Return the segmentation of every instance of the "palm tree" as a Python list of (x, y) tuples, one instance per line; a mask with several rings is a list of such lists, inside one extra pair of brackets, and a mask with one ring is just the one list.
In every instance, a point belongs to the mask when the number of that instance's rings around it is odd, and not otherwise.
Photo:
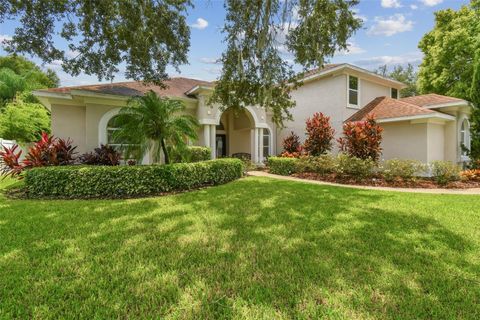
[(185, 106), (181, 101), (164, 98), (158, 96), (152, 90), (144, 95), (132, 98), (125, 107), (121, 109), (118, 115), (115, 119), (115, 126), (119, 128), (114, 132), (113, 137), (115, 143), (123, 143), (122, 148), (125, 152), (127, 156), (131, 156), (139, 161), (149, 150), (153, 150), (153, 158), (154, 162), (160, 162), (161, 150), (164, 154), (165, 163), (170, 163), (169, 149), (181, 151), (185, 149), (187, 139), (196, 139), (199, 125), (195, 117), (183, 113)]

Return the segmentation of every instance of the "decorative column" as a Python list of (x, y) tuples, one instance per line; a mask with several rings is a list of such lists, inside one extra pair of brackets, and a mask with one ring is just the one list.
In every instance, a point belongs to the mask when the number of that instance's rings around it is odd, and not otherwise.
[(204, 145), (205, 147), (209, 147), (210, 145), (210, 125), (205, 124), (203, 127), (204, 139)]
[(252, 155), (252, 160), (254, 163), (258, 163), (259, 161), (259, 128), (255, 128), (254, 131), (254, 152)]
[(259, 133), (259, 161), (261, 164), (264, 160), (263, 149), (263, 133), (264, 129), (262, 128), (260, 128), (258, 129)]
[(211, 158), (214, 159), (216, 158), (216, 125), (210, 125), (210, 142), (211, 154)]

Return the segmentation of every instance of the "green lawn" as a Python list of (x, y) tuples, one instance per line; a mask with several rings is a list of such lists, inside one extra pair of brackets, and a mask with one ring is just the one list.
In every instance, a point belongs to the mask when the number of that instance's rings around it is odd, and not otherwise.
[(246, 178), (226, 185), (172, 196), (125, 200), (68, 201), (7, 200), (0, 195), (0, 318), (97, 318), (236, 319), (345, 318), (374, 319), (453, 318), (480, 319), (480, 197), (394, 193), (339, 188), (260, 178)]

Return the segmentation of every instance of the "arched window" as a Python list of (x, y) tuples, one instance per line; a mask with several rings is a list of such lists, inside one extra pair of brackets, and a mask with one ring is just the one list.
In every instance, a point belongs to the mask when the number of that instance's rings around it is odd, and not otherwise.
[(119, 150), (122, 144), (121, 142), (117, 141), (114, 140), (114, 132), (119, 129), (117, 128), (119, 127), (117, 123), (118, 116), (114, 116), (108, 121), (106, 129), (106, 138), (107, 136), (106, 143), (111, 146), (112, 146), (116, 149)]
[(462, 149), (462, 155), (466, 156), (468, 151), (464, 149), (466, 149), (470, 150), (470, 130), (469, 121), (465, 118), (462, 122), (460, 130), (460, 141)]
[(269, 129), (263, 129), (263, 157), (266, 158), (269, 156), (270, 156), (270, 144), (271, 138)]

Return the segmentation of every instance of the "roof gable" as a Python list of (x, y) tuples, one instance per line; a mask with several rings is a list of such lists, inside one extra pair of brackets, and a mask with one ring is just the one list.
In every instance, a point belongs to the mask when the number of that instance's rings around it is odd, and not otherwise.
[(211, 82), (180, 77), (176, 77), (163, 81), (166, 87), (164, 88), (160, 86), (152, 84), (145, 84), (139, 81), (124, 82), (120, 82), (108, 84), (101, 84), (80, 86), (76, 86), (46, 89), (37, 91), (57, 93), (70, 94), (73, 90), (84, 91), (88, 91), (94, 93), (115, 95), (122, 96), (139, 96), (144, 94), (151, 90), (161, 96), (182, 97), (187, 97), (186, 92), (198, 85), (207, 86), (211, 85)]

